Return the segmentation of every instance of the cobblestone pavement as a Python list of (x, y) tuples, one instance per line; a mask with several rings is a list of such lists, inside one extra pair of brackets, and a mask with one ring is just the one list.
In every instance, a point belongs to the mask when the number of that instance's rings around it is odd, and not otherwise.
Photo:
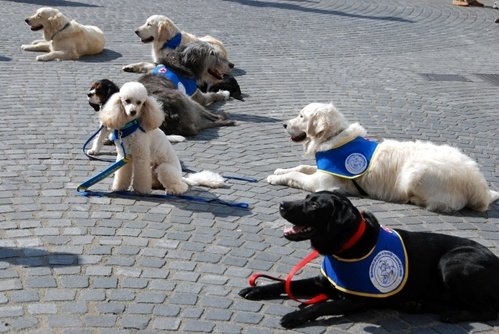
[[(276, 168), (311, 162), (301, 156), (301, 147), (290, 142), (282, 128), (282, 121), (292, 117), (307, 103), (332, 101), (351, 120), (360, 120), (371, 135), (405, 140), (420, 139), (455, 145), (478, 161), (491, 187), (499, 190), (498, 142), (499, 26), (494, 23), (499, 13), (491, 8), (492, 0), (485, 1), (489, 8), (460, 8), (451, 5), (451, 0), (348, 0), (330, 1), (308, 0), (71, 1), (59, 0), (0, 0), (0, 109), (2, 120), (0, 142), (0, 332), (23, 333), (166, 333), (170, 332), (255, 333), (284, 333), (278, 322), (282, 315), (297, 308), (297, 303), (289, 300), (245, 301), (236, 294), (254, 271), (284, 276), (309, 250), (309, 243), (290, 243), (281, 236), (285, 222), (277, 213), (280, 200), (303, 198), (306, 192), (267, 184), (265, 178)], [(154, 13), (168, 15), (184, 30), (200, 35), (212, 34), (225, 42), (247, 101), (231, 100), (213, 107), (225, 110), (239, 125), (206, 131), (174, 147), (188, 167), (258, 178), (258, 184), (231, 181), (228, 188), (216, 190), (196, 189), (188, 193), (250, 203), (251, 210), (181, 201), (77, 196), (75, 186), (103, 169), (108, 164), (89, 160), (81, 153), (81, 145), (97, 126), (97, 117), (86, 101), (86, 90), (93, 79), (108, 78), (122, 84), (139, 76), (120, 71), (124, 64), (150, 59), (150, 46), (141, 44), (132, 31)], [(104, 54), (75, 61), (41, 63), (35, 61), (36, 52), (21, 52), (20, 45), (39, 38), (40, 32), (31, 32), (23, 20), (41, 5), (53, 6), (82, 23), (98, 25), (105, 33), (107, 42)], [(465, 211), (452, 215), (436, 214), (414, 206), (353, 198), (355, 204), (376, 214), (383, 224), (407, 229), (436, 231), (475, 239), (499, 254), (499, 203), (483, 214)], [(409, 315), (395, 311), (372, 311), (345, 317), (324, 318), (295, 330), (300, 333), (499, 333), (499, 322), (443, 325), (434, 314)], [(319, 261), (305, 269), (301, 277), (317, 275)], [(110, 177), (93, 188), (103, 191), (110, 190)]]

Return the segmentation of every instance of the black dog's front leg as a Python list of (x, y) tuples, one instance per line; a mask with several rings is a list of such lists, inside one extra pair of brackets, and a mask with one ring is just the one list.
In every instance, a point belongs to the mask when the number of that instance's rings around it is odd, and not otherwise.
[(366, 308), (366, 303), (361, 301), (355, 300), (341, 299), (343, 300), (330, 300), (316, 304), (311, 305), (294, 312), (289, 313), (282, 317), (280, 324), (286, 328), (294, 328), (309, 321), (311, 321), (321, 316), (328, 315), (341, 315), (360, 311)]
[[(283, 282), (246, 288), (241, 290), (239, 294), (242, 298), (253, 300), (274, 299), (279, 297), (285, 293), (285, 287)], [(298, 297), (307, 296), (315, 296), (325, 291), (320, 284), (320, 277), (314, 277), (293, 281), (291, 283), (291, 292)]]

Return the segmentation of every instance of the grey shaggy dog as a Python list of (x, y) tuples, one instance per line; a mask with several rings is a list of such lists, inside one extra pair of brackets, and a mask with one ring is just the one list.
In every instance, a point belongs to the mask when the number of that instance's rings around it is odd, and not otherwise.
[[(198, 86), (212, 82), (222, 80), (224, 72), (230, 71), (230, 64), (227, 60), (223, 59), (213, 47), (205, 42), (198, 41), (186, 45), (182, 45), (177, 48), (163, 53), (162, 57), (158, 59), (158, 63), (170, 68), (176, 73), (188, 78), (195, 79)], [(227, 91), (223, 91), (203, 93), (198, 88), (191, 98), (202, 105), (207, 106), (214, 102), (228, 100), (230, 93)], [(175, 89), (177, 87), (170, 81), (169, 88)]]
[(231, 126), (235, 125), (235, 121), (227, 119), (226, 113), (220, 112), (216, 114), (207, 110), (202, 106), (184, 94), (173, 88), (171, 82), (167, 79), (161, 76), (156, 76), (151, 74), (147, 74), (137, 80), (145, 86), (149, 94), (154, 96), (162, 106), (162, 109), (165, 115), (165, 119), (160, 128), (167, 134), (179, 134), (185, 136), (191, 136), (196, 135), (204, 129), (225, 126)]

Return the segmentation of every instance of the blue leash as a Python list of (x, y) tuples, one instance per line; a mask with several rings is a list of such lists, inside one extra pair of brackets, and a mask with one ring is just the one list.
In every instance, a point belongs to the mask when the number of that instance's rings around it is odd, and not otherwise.
[[(87, 154), (86, 149), (88, 145), (92, 140), (92, 139), (96, 137), (103, 127), (103, 125), (101, 125), (97, 131), (91, 135), (83, 145), (82, 150), (85, 155), (86, 156), (91, 160), (114, 163), (115, 161), (116, 160), (98, 158)], [(222, 175), (223, 178), (228, 179), (238, 180), (248, 182), (254, 183), (258, 182), (258, 180), (254, 178), (246, 177), (234, 176), (226, 175)], [(197, 173), (196, 171), (184, 166), (182, 166), (182, 171), (188, 173)]]
[(153, 194), (138, 194), (131, 192), (126, 191), (108, 192), (82, 191), (79, 191), (78, 194), (87, 197), (91, 196), (102, 197), (117, 197), (134, 198), (138, 199), (146, 197), (146, 198), (163, 199), (177, 199), (210, 204), (218, 204), (236, 208), (247, 209), (249, 208), (249, 204), (245, 202), (230, 202), (222, 200), (218, 198), (208, 198), (196, 196), (186, 195)]

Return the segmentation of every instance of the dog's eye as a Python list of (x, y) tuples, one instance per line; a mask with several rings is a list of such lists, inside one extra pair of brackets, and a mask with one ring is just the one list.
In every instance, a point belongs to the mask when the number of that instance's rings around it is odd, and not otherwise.
[(303, 118), (303, 115), (299, 115), (300, 118)]
[(137, 105), (141, 105), (142, 103), (142, 101), (138, 101), (137, 104)]
[(131, 100), (130, 99), (126, 99), (125, 102), (125, 103), (130, 104), (131, 102)]

